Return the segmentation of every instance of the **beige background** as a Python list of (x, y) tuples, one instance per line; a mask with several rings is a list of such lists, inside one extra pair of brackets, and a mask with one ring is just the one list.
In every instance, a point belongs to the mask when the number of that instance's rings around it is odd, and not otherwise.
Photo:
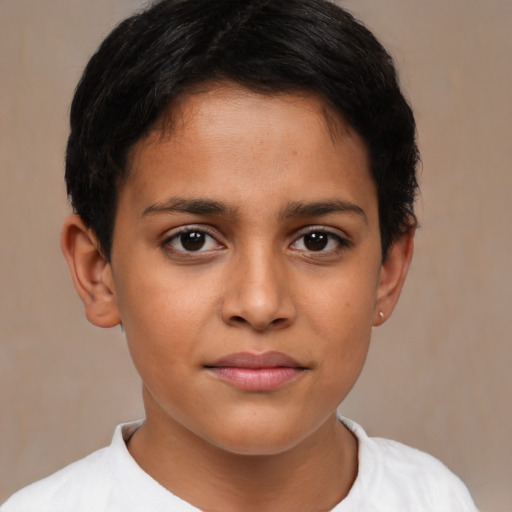
[[(435, 454), (466, 481), (482, 511), (512, 511), (512, 371), (512, 239), (510, 226), (512, 219), (512, 1), (506, 0), (349, 0), (345, 4), (364, 19), (396, 57), (405, 89), (416, 110), (423, 159), (422, 196), (419, 205), (421, 223), (414, 265), (398, 310), (388, 324), (376, 331), (368, 363), (361, 379), (341, 410), (364, 424), (371, 434), (394, 438)], [(58, 249), (59, 227), (68, 210), (62, 178), (68, 107), (76, 81), (88, 57), (118, 19), (142, 4), (135, 0), (0, 0), (0, 224), (2, 244), (0, 254), (0, 502), (16, 489), (107, 443), (115, 424), (141, 416), (139, 385), (119, 330), (102, 331), (87, 324)]]

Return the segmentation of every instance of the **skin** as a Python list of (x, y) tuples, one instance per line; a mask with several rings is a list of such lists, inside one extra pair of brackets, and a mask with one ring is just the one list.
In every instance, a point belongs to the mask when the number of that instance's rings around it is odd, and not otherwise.
[[(147, 420), (129, 441), (129, 450), (142, 468), (168, 489), (201, 509), (222, 511), (293, 510), (314, 511), (330, 509), (347, 495), (357, 473), (357, 441), (336, 418), (336, 409), (358, 378), (367, 354), (372, 326), (380, 325), (391, 314), (400, 293), (412, 254), (413, 231), (405, 234), (391, 247), (386, 262), (382, 263), (376, 189), (370, 174), (364, 143), (350, 127), (336, 116), (335, 126), (325, 118), (326, 105), (318, 98), (293, 94), (262, 96), (230, 83), (182, 97), (173, 114), (173, 128), (163, 131), (157, 128), (132, 148), (130, 175), (120, 190), (110, 263), (104, 259), (93, 233), (74, 215), (65, 222), (61, 245), (90, 322), (106, 328), (122, 322), (133, 361), (142, 379)], [(273, 389), (249, 390), (225, 381), (208, 366), (232, 353), (261, 354), (276, 351), (293, 359), (300, 368), (292, 378)], [(193, 236), (200, 239), (196, 245), (189, 245)], [(185, 227), (193, 235), (181, 235)]]

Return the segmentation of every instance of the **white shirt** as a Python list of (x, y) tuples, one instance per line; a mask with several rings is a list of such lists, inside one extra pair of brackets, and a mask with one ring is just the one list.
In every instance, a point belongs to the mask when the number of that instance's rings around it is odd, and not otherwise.
[[(142, 423), (136, 422), (117, 426), (111, 445), (96, 452), (17, 492), (0, 508), (0, 512), (200, 512), (197, 508), (182, 500), (167, 490), (140, 468), (127, 450), (126, 442)], [(377, 438), (369, 438), (360, 425), (341, 417), (342, 422), (357, 436), (359, 446), (358, 450), (359, 466), (357, 477), (347, 497), (333, 508), (331, 512), (478, 512), (464, 484), (439, 461), (427, 454), (394, 441)]]

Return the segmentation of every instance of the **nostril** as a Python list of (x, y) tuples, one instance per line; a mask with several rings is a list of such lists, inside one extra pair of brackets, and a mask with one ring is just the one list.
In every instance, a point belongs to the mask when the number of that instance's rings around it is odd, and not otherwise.
[(238, 315), (233, 315), (230, 320), (233, 325), (240, 325), (249, 324), (258, 331), (262, 331), (273, 327), (278, 328), (286, 323), (286, 318), (280, 317), (274, 319), (268, 323), (264, 322), (250, 321), (242, 316)]

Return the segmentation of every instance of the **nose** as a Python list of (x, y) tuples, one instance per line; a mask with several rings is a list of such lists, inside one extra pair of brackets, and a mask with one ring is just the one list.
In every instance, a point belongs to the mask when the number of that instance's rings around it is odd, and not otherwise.
[(290, 283), (279, 257), (271, 251), (253, 251), (251, 255), (242, 256), (231, 266), (227, 279), (225, 292), (222, 303), (221, 312), (224, 322), (233, 326), (246, 326), (260, 332), (285, 328), (293, 323), (296, 315), (296, 311), (290, 289)]

